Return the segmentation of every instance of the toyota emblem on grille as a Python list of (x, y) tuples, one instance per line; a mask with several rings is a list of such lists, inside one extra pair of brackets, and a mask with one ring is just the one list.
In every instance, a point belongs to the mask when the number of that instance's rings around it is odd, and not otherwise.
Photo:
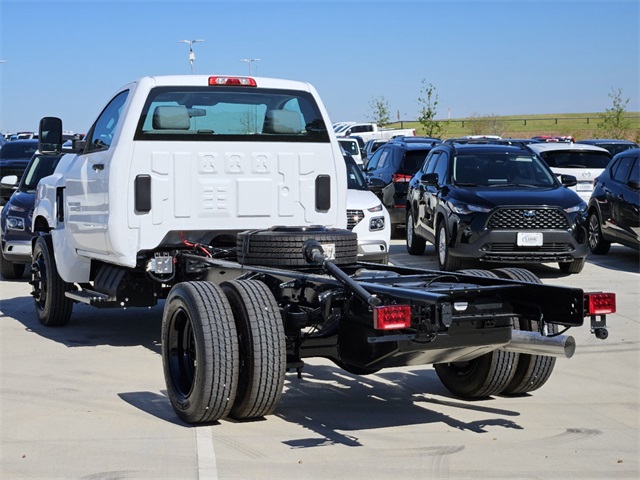
[(529, 211), (524, 211), (522, 214), (524, 218), (532, 218), (536, 216), (536, 212), (532, 210), (527, 210)]

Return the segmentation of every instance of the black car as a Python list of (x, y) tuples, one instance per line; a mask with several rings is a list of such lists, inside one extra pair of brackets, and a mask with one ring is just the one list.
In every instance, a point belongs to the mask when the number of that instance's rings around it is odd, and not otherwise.
[(404, 227), (406, 218), (405, 206), (406, 202), (406, 195), (409, 182), (413, 176), (419, 169), (428, 154), (434, 146), (434, 142), (409, 142), (398, 140), (387, 142), (378, 148), (369, 160), (364, 170), (367, 180), (381, 199), (384, 205), (388, 210), (390, 215), (392, 236), (397, 236), (399, 227)]
[(440, 270), (459, 270), (472, 260), (507, 263), (529, 263), (558, 262), (563, 273), (579, 273), (582, 269), (589, 251), (587, 243), (587, 205), (577, 194), (566, 187), (576, 184), (576, 178), (569, 175), (561, 175), (562, 183), (544, 162), (524, 146), (480, 144), (444, 144), (431, 150), (420, 171), (412, 178), (407, 195), (406, 217), (406, 243), (408, 252), (415, 255), (422, 254), (427, 241), (435, 245)]
[(615, 156), (604, 171), (596, 180), (593, 193), (589, 201), (589, 246), (592, 253), (597, 254), (607, 254), (613, 241), (635, 249), (640, 249), (640, 147), (626, 150)]
[(581, 140), (575, 143), (594, 145), (599, 147), (604, 148), (610, 152), (612, 156), (614, 156), (628, 149), (636, 148), (640, 147), (637, 143), (630, 141), (626, 140), (614, 139), (587, 139), (585, 140)]
[[(11, 175), (15, 175), (20, 179), (29, 161), (35, 153), (38, 147), (38, 139), (27, 139), (25, 140), (15, 140), (5, 143), (0, 149), (0, 179), (5, 176)], [(6, 201), (10, 197), (14, 190), (14, 188), (0, 187), (0, 195), (2, 202)]]
[[(36, 188), (40, 179), (53, 173), (61, 157), (57, 156), (35, 154), (29, 163), (19, 183), (15, 182), (19, 187), (10, 198), (2, 210), (0, 217), (1, 250), (0, 257), (0, 273), (4, 279), (16, 279), (22, 277), (26, 265), (31, 263), (31, 241), (33, 234), (31, 228), (31, 221), (35, 202)], [(2, 184), (8, 188), (12, 186), (11, 184)]]

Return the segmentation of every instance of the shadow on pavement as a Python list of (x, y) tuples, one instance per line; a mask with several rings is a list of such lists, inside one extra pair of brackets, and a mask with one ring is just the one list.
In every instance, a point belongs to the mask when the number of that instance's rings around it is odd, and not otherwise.
[(72, 316), (68, 325), (60, 327), (46, 327), (39, 322), (30, 297), (15, 297), (2, 301), (2, 311), (4, 315), (13, 318), (25, 326), (26, 330), (69, 347), (110, 345), (119, 347), (132, 346), (143, 346), (156, 353), (161, 354), (161, 338), (162, 304), (149, 309), (145, 308), (127, 309), (101, 309), (81, 304), (74, 305)]
[[(287, 377), (286, 390), (276, 411), (276, 415), (286, 421), (297, 424), (314, 434), (309, 437), (284, 442), (292, 448), (304, 448), (338, 444), (348, 446), (361, 446), (358, 438), (343, 432), (366, 430), (411, 425), (421, 425), (435, 423), (444, 423), (457, 430), (479, 433), (486, 433), (488, 425), (511, 429), (523, 429), (520, 425), (507, 417), (519, 417), (519, 412), (490, 407), (491, 399), (472, 402), (455, 399), (439, 381), (434, 370), (427, 368), (398, 371), (382, 371), (370, 376), (359, 376), (350, 374), (336, 367), (306, 365), (301, 380), (292, 375)], [(476, 412), (478, 418), (471, 421), (462, 421), (454, 417), (455, 411), (466, 410), (465, 417), (469, 416), (468, 410)]]

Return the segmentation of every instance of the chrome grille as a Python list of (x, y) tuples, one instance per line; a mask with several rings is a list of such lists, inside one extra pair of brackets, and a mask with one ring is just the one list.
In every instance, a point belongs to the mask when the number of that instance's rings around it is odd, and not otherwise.
[(519, 209), (501, 209), (492, 214), (487, 225), (489, 229), (566, 229), (570, 227), (563, 211), (559, 209), (545, 208), (521, 208)]
[(353, 230), (353, 229), (360, 221), (364, 219), (364, 214), (362, 210), (347, 210), (347, 221), (348, 219), (347, 227), (349, 230)]

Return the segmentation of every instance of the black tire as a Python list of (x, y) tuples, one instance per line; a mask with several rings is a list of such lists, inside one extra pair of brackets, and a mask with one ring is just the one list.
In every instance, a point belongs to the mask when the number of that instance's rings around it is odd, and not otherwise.
[(499, 278), (499, 276), (493, 272), (489, 270), (479, 269), (462, 269), (464, 270), (459, 270), (460, 273), (464, 273), (464, 274), (482, 277), (489, 278)]
[[(521, 395), (530, 392), (539, 388), (549, 379), (555, 366), (556, 358), (542, 355), (518, 354), (519, 358), (514, 377), (501, 393), (504, 395)], [(542, 283), (540, 279), (534, 274), (528, 270), (516, 268), (503, 268), (494, 270), (500, 277), (535, 283)], [(524, 319), (514, 321), (514, 328), (526, 331), (538, 331), (539, 327), (538, 322)], [(548, 327), (551, 333), (557, 333), (557, 325), (550, 324)]]
[(267, 230), (240, 232), (237, 237), (237, 255), (239, 263), (244, 264), (280, 267), (278, 266), (301, 267), (310, 266), (303, 254), (303, 246), (307, 240), (316, 240), (321, 244), (335, 244), (335, 260), (333, 260), (336, 265), (348, 265), (356, 262), (357, 254), (357, 234), (348, 230), (334, 229), (329, 229), (322, 227), (298, 228), (277, 227)]
[(451, 256), (449, 250), (450, 235), (445, 221), (441, 220), (437, 225), (436, 238), (436, 252), (438, 261), (439, 269), (445, 271), (452, 271), (461, 269), (463, 267), (464, 263), (463, 259)]
[(579, 259), (575, 259), (571, 262), (559, 262), (559, 267), (561, 272), (567, 274), (575, 274), (580, 273), (583, 269), (586, 262), (586, 258), (581, 258)]
[(414, 255), (422, 255), (424, 252), (426, 244), (426, 240), (423, 238), (418, 236), (415, 231), (414, 226), (413, 216), (410, 210), (408, 209), (406, 221), (406, 247), (409, 254)]
[(49, 234), (36, 239), (32, 256), (32, 293), (38, 318), (41, 324), (49, 327), (62, 326), (68, 324), (72, 313), (73, 301), (65, 296), (65, 292), (73, 290), (73, 284), (64, 282), (58, 273), (53, 252), (52, 240)]
[[(518, 354), (501, 350), (495, 350), (475, 359), (468, 361), (434, 365), (437, 374), (444, 386), (455, 395), (464, 398), (482, 398), (501, 393), (506, 386), (510, 383), (516, 370), (518, 362)], [(488, 278), (498, 278), (496, 274), (489, 270), (475, 269), (468, 269), (459, 271), (465, 274)]]
[(207, 424), (227, 416), (231, 409), (237, 392), (239, 363), (238, 338), (230, 304), (219, 286), (209, 282), (181, 282), (172, 288), (165, 303), (162, 325), (162, 353), (164, 376), (170, 401), (179, 418), (190, 424)]
[(603, 255), (608, 253), (612, 243), (604, 239), (602, 231), (600, 219), (596, 211), (592, 211), (589, 216), (588, 223), (588, 242), (591, 253), (598, 255)]
[(21, 279), (23, 277), (26, 264), (12, 262), (8, 260), (0, 253), (0, 274), (4, 279), (9, 280)]
[(286, 342), (283, 324), (278, 305), (275, 299), (264, 283), (250, 280), (239, 280), (221, 283), (221, 287), (230, 303), (235, 320), (239, 341), (239, 381), (235, 401), (229, 415), (236, 419), (249, 419), (262, 417), (273, 413), (280, 399), (284, 384), (286, 369)]
[(469, 399), (484, 398), (501, 393), (510, 382), (514, 375), (517, 364), (517, 354), (500, 350), (495, 350), (469, 361), (434, 364), (435, 370), (442, 383), (450, 392), (459, 397)]

